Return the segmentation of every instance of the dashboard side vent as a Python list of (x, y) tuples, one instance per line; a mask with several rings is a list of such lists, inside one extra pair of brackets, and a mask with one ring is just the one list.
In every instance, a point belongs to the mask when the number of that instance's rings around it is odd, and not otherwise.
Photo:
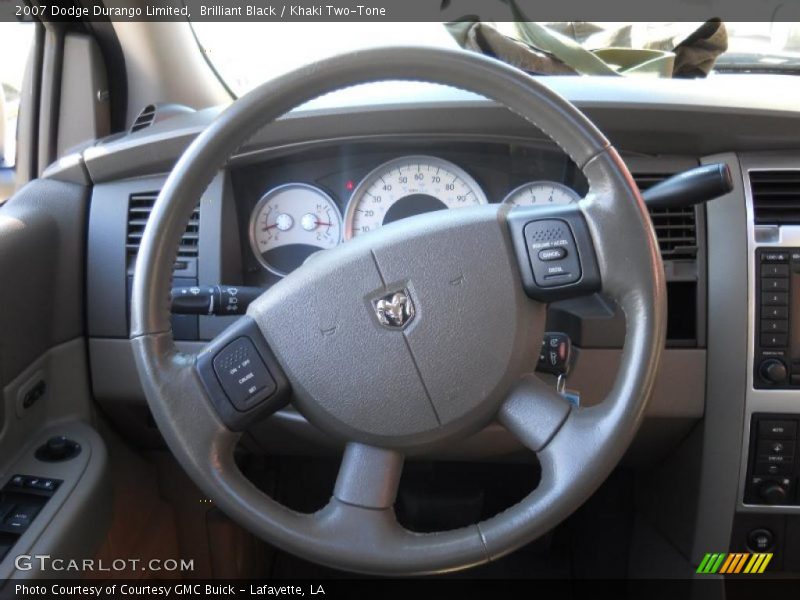
[[(658, 240), (661, 253), (663, 260), (669, 260), (692, 259), (696, 258), (698, 249), (697, 243), (696, 214), (694, 206), (685, 208), (666, 208), (650, 209), (651, 218)], [(633, 177), (642, 192), (673, 175), (669, 173), (634, 173)]]
[[(134, 193), (129, 196), (127, 231), (126, 246), (128, 256), (133, 257), (138, 253), (143, 233), (159, 192), (148, 192)], [(198, 255), (200, 209), (198, 205), (193, 212), (179, 246), (178, 257), (194, 257)]]
[(800, 170), (780, 171), (749, 171), (754, 215), (754, 224), (759, 225), (775, 225), (800, 224)]
[(148, 127), (153, 124), (156, 114), (156, 106), (151, 104), (144, 107), (137, 117), (130, 129), (130, 132), (133, 133)]

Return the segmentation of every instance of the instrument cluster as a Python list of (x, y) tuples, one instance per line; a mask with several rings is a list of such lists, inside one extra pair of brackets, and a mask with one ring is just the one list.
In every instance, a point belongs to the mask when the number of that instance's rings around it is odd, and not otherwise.
[[(330, 158), (303, 157), (290, 168), (280, 168), (283, 181), (264, 181), (263, 172), (247, 167), (246, 182), (239, 181), (239, 188), (250, 196), (247, 239), (256, 264), (274, 276), (283, 277), (299, 267), (315, 253), (332, 248), (357, 236), (367, 235), (384, 226), (399, 220), (439, 210), (448, 210), (494, 202), (503, 202), (516, 206), (541, 206), (576, 203), (585, 191), (585, 182), (575, 167), (563, 155), (547, 150), (492, 145), (490, 152), (453, 152), (451, 147), (441, 147), (442, 153), (409, 154), (397, 152), (397, 156), (386, 156), (389, 152), (345, 154)], [(287, 180), (294, 174), (301, 176)]]

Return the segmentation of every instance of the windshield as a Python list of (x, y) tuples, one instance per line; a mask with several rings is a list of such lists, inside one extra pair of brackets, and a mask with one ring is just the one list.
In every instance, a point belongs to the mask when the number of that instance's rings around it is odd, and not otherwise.
[(429, 45), (454, 48), (462, 47), (492, 55), (536, 74), (643, 75), (666, 77), (702, 77), (730, 72), (800, 72), (800, 26), (796, 23), (723, 23), (710, 21), (706, 23), (470, 23), (349, 23), (283, 22), (279, 23), (193, 22), (193, 26), (201, 49), (228, 87), (238, 96), (264, 81), (313, 61), (346, 51), (389, 45)]

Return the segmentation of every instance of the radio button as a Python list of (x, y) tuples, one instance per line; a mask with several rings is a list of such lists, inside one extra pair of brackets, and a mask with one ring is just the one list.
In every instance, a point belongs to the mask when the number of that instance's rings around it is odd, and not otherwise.
[(761, 258), (762, 262), (779, 263), (787, 263), (789, 258), (787, 253), (783, 252), (765, 252), (761, 254)]
[(761, 313), (762, 319), (788, 319), (788, 307), (770, 306), (762, 306)]
[(761, 320), (761, 333), (784, 333), (788, 332), (788, 320)]
[(763, 278), (761, 282), (761, 288), (763, 292), (772, 291), (788, 291), (788, 279), (784, 278)]
[(788, 306), (788, 293), (784, 292), (764, 292), (761, 297), (762, 301), (762, 305), (771, 306)]
[(762, 277), (788, 277), (789, 273), (789, 269), (788, 265), (782, 264), (764, 264), (761, 269), (761, 273)]
[(786, 347), (788, 344), (788, 338), (786, 334), (761, 334), (761, 347)]

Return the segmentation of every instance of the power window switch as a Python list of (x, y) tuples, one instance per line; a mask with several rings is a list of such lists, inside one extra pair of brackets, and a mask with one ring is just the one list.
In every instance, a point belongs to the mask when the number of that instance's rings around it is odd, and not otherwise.
[(29, 526), (39, 511), (38, 507), (27, 505), (18, 505), (6, 515), (3, 523), (6, 527), (14, 531), (22, 532)]
[(28, 485), (29, 488), (45, 491), (54, 491), (58, 487), (59, 481), (47, 478), (29, 478)]
[(15, 475), (9, 480), (8, 485), (10, 487), (16, 488), (20, 488), (25, 487), (26, 477), (22, 475)]
[(13, 501), (0, 497), (0, 521), (3, 521), (8, 513), (16, 507)]

